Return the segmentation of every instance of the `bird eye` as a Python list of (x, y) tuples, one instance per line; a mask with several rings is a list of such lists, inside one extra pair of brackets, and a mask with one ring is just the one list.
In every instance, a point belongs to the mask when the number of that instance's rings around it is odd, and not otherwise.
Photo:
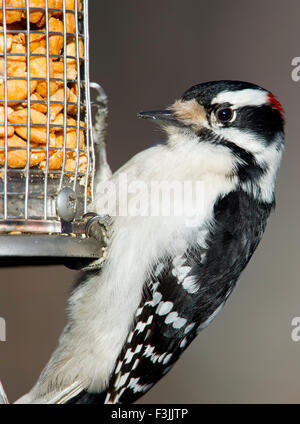
[(223, 108), (218, 109), (216, 113), (217, 120), (222, 123), (225, 123), (231, 121), (234, 115), (234, 111), (230, 108), (229, 107)]

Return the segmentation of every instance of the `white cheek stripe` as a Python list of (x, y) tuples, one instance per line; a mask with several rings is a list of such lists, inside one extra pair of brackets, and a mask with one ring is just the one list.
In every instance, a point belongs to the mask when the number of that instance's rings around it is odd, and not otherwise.
[(224, 91), (220, 93), (212, 100), (212, 104), (231, 103), (235, 108), (246, 106), (260, 106), (264, 104), (268, 103), (267, 92), (262, 90), (254, 89), (246, 89), (238, 91)]

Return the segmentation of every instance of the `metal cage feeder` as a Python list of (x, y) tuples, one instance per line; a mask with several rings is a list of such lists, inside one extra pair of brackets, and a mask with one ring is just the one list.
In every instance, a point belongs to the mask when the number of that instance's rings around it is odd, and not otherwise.
[(104, 237), (104, 228), (89, 210), (93, 197), (95, 172), (99, 170), (96, 161), (94, 135), (92, 119), (90, 87), (97, 88), (99, 102), (91, 102), (97, 105), (98, 135), (103, 138), (105, 130), (103, 123), (106, 115), (106, 96), (99, 84), (89, 83), (89, 53), (88, 0), (0, 0), (0, 88), (0, 261), (2, 265), (63, 263), (69, 266), (80, 263), (84, 264), (101, 257), (101, 248)]

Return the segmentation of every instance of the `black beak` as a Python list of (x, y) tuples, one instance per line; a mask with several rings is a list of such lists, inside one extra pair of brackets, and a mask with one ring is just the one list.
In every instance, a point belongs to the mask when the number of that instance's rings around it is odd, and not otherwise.
[(157, 111), (150, 111), (137, 113), (139, 118), (156, 120), (159, 121), (169, 122), (171, 123), (178, 124), (178, 122), (176, 118), (171, 110), (161, 110)]

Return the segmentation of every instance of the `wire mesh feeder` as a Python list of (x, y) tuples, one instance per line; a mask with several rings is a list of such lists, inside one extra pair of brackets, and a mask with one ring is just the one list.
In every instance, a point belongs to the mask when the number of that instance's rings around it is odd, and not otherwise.
[[(89, 205), (93, 197), (95, 166), (95, 150), (92, 125), (89, 72), (88, 0), (0, 0), (0, 232), (0, 259), (1, 265), (37, 263), (35, 257), (44, 258), (44, 262), (67, 263), (71, 260), (93, 260), (102, 255), (99, 246), (102, 231), (96, 230), (97, 238), (92, 237), (91, 224), (95, 224), (94, 214), (87, 214)], [(98, 84), (93, 84), (102, 100), (98, 105), (98, 122), (104, 122), (103, 117), (106, 113), (106, 97)], [(97, 132), (106, 131), (98, 125)]]

